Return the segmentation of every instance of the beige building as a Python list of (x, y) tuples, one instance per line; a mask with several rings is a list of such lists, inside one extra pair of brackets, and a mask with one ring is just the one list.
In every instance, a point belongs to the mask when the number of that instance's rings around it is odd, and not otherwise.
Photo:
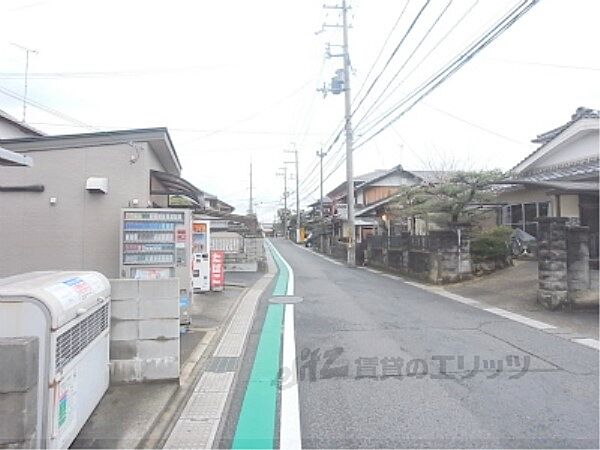
[(501, 219), (502, 224), (522, 229), (533, 236), (537, 235), (537, 217), (549, 216), (568, 217), (574, 222), (590, 227), (590, 253), (593, 258), (598, 258), (599, 175), (600, 171), (599, 157), (600, 145), (599, 139), (600, 119), (600, 111), (580, 107), (566, 124), (538, 136), (533, 141), (541, 146), (516, 165), (511, 171), (512, 175), (508, 183), (513, 183), (500, 193), (498, 199), (503, 205)]
[(0, 140), (0, 147), (19, 154), (30, 156), (34, 162), (33, 167), (0, 167), (0, 277), (36, 270), (96, 270), (109, 277), (118, 277), (119, 263), (120, 210), (124, 207), (167, 207), (170, 195), (184, 195), (199, 205), (203, 205), (203, 193), (188, 182), (180, 178), (181, 166), (166, 127), (147, 129), (55, 136), (33, 136)]

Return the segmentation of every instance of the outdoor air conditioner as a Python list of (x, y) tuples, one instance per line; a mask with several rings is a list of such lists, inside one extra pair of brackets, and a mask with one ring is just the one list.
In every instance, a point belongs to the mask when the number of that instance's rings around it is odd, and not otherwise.
[(108, 194), (108, 178), (100, 177), (89, 177), (86, 181), (86, 190), (92, 193), (97, 193)]
[(109, 332), (110, 310), (110, 284), (104, 276), (95, 272), (33, 272), (0, 279), (0, 337), (37, 337), (39, 346), (37, 392), (37, 412), (35, 431), (30, 441), (32, 446), (39, 448), (68, 448), (75, 438), (108, 388), (109, 382)]

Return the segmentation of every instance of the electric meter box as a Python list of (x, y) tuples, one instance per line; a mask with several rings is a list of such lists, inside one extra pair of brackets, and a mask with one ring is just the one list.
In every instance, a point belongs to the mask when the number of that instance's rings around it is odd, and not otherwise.
[(144, 279), (155, 279), (178, 278), (180, 289), (180, 323), (185, 324), (190, 324), (190, 316), (189, 311), (193, 297), (191, 240), (192, 230), (192, 214), (191, 210), (166, 208), (131, 208), (122, 210), (121, 225), (121, 243), (120, 274), (121, 278)]
[(192, 283), (195, 291), (205, 292), (210, 291), (210, 221), (194, 220), (192, 226)]
[(109, 333), (110, 311), (110, 284), (104, 276), (96, 272), (33, 272), (0, 279), (0, 337), (37, 337), (39, 345), (37, 395), (37, 413), (35, 443), (35, 448), (68, 448), (71, 444), (107, 390), (109, 383)]

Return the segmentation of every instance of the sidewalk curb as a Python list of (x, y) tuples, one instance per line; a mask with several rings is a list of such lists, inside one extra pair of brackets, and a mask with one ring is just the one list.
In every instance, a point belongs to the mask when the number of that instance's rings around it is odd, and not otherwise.
[[(266, 273), (243, 291), (237, 299), (235, 307), (231, 309), (218, 334), (214, 337), (195, 368), (185, 392), (180, 397), (176, 408), (169, 412), (164, 420), (165, 425), (154, 442), (144, 443), (147, 447), (174, 448), (212, 448), (218, 440), (229, 406), (238, 371), (234, 370), (230, 377), (225, 376), (228, 369), (223, 372), (213, 367), (211, 361), (221, 358), (226, 358), (231, 350), (232, 336), (239, 333), (239, 317), (255, 296), (261, 297), (271, 283), (273, 273)], [(246, 351), (248, 333), (240, 346), (242, 354)], [(255, 310), (253, 310), (250, 323), (254, 322)]]
[[(228, 313), (222, 325), (220, 330), (208, 333), (198, 344), (182, 367), (179, 387), (152, 424), (150, 425), (146, 434), (137, 444), (134, 448), (163, 448), (167, 441), (179, 417), (186, 405), (202, 375), (206, 360), (213, 354), (244, 298), (257, 283), (264, 278), (264, 275), (252, 285), (244, 288), (236, 298), (235, 305)], [(198, 351), (204, 346), (203, 351)]]
[[(227, 397), (225, 404), (223, 408), (221, 420), (215, 432), (214, 439), (212, 443), (212, 448), (223, 439), (224, 428), (226, 421), (224, 418), (228, 417), (231, 412), (231, 405), (235, 391), (239, 388), (239, 377), (241, 373), (241, 365), (234, 373), (230, 388)], [(267, 259), (267, 271), (255, 284), (255, 285), (262, 280), (270, 279), (268, 283), (266, 283), (264, 288), (260, 293), (258, 299), (252, 318), (252, 324), (253, 326), (256, 319), (256, 315), (259, 308), (260, 299), (271, 286), (278, 273), (278, 270), (272, 257), (269, 251), (266, 251)], [(242, 359), (246, 353), (252, 330), (252, 325), (244, 341), (241, 354)], [(266, 238), (264, 244), (266, 247)]]

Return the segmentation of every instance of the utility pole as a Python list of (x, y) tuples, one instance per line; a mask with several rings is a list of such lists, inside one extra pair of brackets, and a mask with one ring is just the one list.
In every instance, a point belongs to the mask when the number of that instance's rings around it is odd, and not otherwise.
[(248, 214), (251, 215), (253, 214), (253, 190), (252, 171), (252, 162), (250, 162), (250, 180), (249, 193), (250, 191), (249, 198), (249, 209)]
[(284, 180), (284, 191), (283, 195), (284, 199), (283, 226), (283, 232), (284, 238), (287, 238), (287, 197), (287, 166), (284, 166), (279, 169), (284, 172), (277, 172), (276, 175), (279, 176), (283, 176)]
[(345, 121), (346, 143), (346, 163), (347, 185), (348, 189), (347, 198), (347, 208), (349, 233), (348, 250), (348, 264), (351, 268), (355, 266), (355, 241), (354, 208), (354, 188), (353, 165), (353, 133), (351, 121), (351, 97), (350, 74), (350, 62), (348, 46), (348, 23), (347, 14), (348, 8), (345, 0), (342, 0), (343, 32), (344, 87), (345, 101)]
[(329, 152), (323, 152), (322, 147), (321, 150), (316, 152), (317, 157), (319, 157), (320, 161), (320, 220), (321, 224), (320, 237), (320, 251), (324, 253), (324, 215), (323, 192), (323, 159), (327, 154)]
[(12, 45), (24, 51), (26, 56), (25, 72), (24, 83), (23, 108), (23, 113), (22, 122), (25, 123), (26, 121), (27, 96), (28, 90), (28, 77), (29, 57), (30, 53), (38, 54), (38, 51), (12, 42)]
[[(336, 71), (336, 77), (333, 78), (329, 89), (324, 86), (321, 90), (325, 96), (328, 91), (338, 95), (343, 89), (345, 100), (345, 119), (346, 153), (346, 172), (347, 194), (347, 221), (348, 233), (347, 264), (351, 267), (355, 267), (355, 243), (354, 190), (353, 163), (352, 153), (353, 151), (353, 134), (351, 118), (352, 117), (351, 104), (350, 67), (350, 63), (348, 37), (348, 13), (349, 7), (346, 0), (342, 0), (342, 5), (329, 6), (323, 5), (327, 9), (337, 9), (342, 11), (342, 23), (341, 27), (343, 32), (342, 54), (331, 54), (329, 44), (327, 47), (326, 53), (327, 57), (343, 57), (343, 69), (340, 71)], [(324, 24), (322, 31), (327, 27), (340, 27), (340, 25), (332, 25)]]
[(285, 153), (294, 153), (295, 159), (293, 162), (285, 162), (285, 164), (295, 164), (296, 193), (296, 211), (297, 215), (296, 224), (296, 243), (300, 243), (301, 216), (300, 208), (299, 181), (299, 172), (298, 151), (294, 143), (293, 145), (293, 150), (284, 150)]
[(323, 152), (322, 148), (321, 147), (321, 151), (317, 151), (316, 154), (320, 159), (320, 217), (322, 221), (324, 217), (323, 208), (323, 158), (329, 153), (327, 152)]

